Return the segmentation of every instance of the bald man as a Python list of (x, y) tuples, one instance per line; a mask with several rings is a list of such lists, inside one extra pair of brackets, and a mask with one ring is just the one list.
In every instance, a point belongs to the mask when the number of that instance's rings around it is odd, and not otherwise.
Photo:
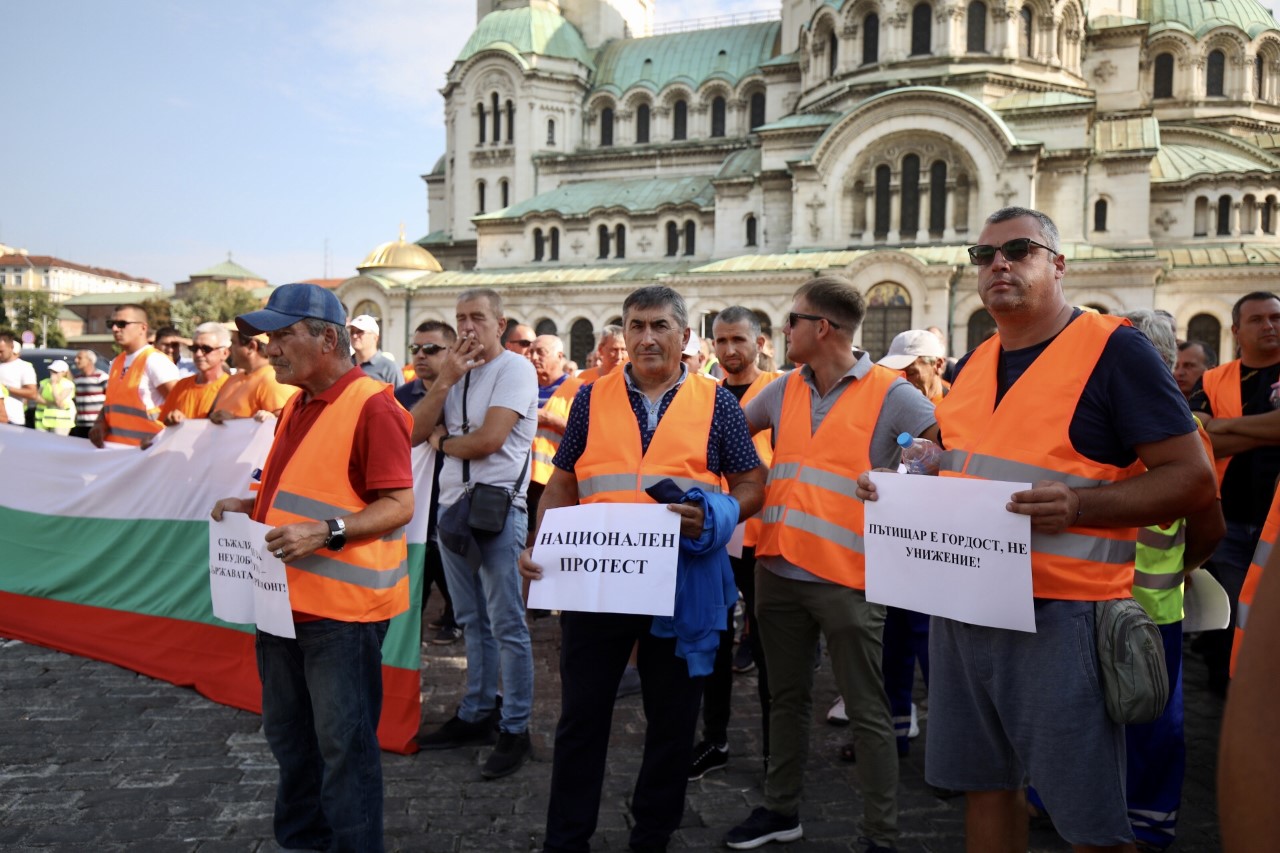
[[(529, 350), (529, 357), (537, 373), (539, 388), (538, 427), (534, 438), (529, 501), (531, 522), (535, 519), (538, 500), (553, 471), (552, 460), (563, 436), (571, 406), (578, 389), (582, 384), (581, 380), (569, 374), (562, 339), (553, 335), (541, 335), (534, 339)], [(537, 526), (530, 523), (531, 531)]]

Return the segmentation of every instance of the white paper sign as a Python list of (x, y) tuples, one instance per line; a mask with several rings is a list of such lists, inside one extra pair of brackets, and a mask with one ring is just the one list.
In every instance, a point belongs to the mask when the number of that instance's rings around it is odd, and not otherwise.
[(254, 624), (264, 632), (293, 639), (296, 635), (289, 599), (287, 579), (284, 563), (266, 550), (265, 537), (271, 526), (253, 520), (247, 515), (239, 513), (224, 513), (222, 522), (210, 520), (209, 539), (210, 586), (214, 616), (225, 621), (243, 624)]
[(866, 595), (868, 600), (978, 625), (1035, 632), (1031, 570), (1029, 517), (1008, 512), (1005, 507), (1012, 493), (1030, 488), (1030, 484), (875, 472), (871, 474), (879, 499), (865, 504)]
[(665, 504), (626, 504), (608, 503), (550, 509), (545, 513), (534, 545), (533, 560), (543, 567), (543, 578), (530, 584), (529, 603), (530, 608), (669, 616), (673, 615), (678, 551), (680, 515), (667, 509)]

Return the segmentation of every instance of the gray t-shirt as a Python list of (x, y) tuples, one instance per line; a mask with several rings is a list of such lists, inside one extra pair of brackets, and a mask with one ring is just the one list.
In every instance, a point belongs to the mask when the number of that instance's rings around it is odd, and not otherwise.
[[(917, 437), (936, 422), (933, 405), (919, 390), (903, 379), (899, 379), (889, 388), (873, 431), (869, 456), (874, 468), (896, 468), (901, 453), (895, 439), (902, 431)], [(814, 434), (849, 385), (867, 375), (872, 366), (870, 355), (859, 351), (857, 361), (825, 396), (821, 396), (816, 386), (812, 369), (806, 365), (800, 368), (800, 373), (810, 390), (811, 424)], [(789, 372), (770, 383), (746, 406), (745, 412), (750, 428), (754, 431), (765, 428), (777, 429), (781, 419), (785, 387), (790, 378)], [(829, 582), (779, 556), (759, 557), (764, 566), (777, 575), (791, 579), (820, 582)]]
[(367, 376), (382, 382), (392, 385), (393, 389), (404, 383), (404, 379), (402, 371), (392, 359), (382, 353), (378, 352), (368, 361), (361, 363), (360, 366)]
[[(530, 455), (532, 442), (537, 426), (538, 388), (536, 371), (528, 359), (504, 349), (498, 358), (470, 371), (467, 392), (467, 410), (471, 431), (475, 431), (484, 421), (490, 408), (505, 408), (516, 412), (521, 416), (500, 449), (487, 457), (470, 460), (470, 483), (479, 482), (510, 489), (516, 486), (516, 480)], [(447, 455), (439, 478), (440, 506), (451, 506), (464, 495), (461, 460)], [(449, 435), (462, 435), (464, 379), (450, 388), (444, 405), (444, 422)], [(524, 508), (529, 475), (526, 467), (514, 504)]]

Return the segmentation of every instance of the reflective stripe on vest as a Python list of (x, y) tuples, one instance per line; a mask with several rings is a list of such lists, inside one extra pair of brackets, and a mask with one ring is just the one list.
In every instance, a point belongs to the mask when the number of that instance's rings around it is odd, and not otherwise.
[[(409, 605), (409, 581), (404, 528), (399, 528), (381, 536), (350, 540), (341, 552), (319, 549), (314, 554), (287, 564), (291, 608), (296, 611), (317, 616), (355, 622), (382, 621), (405, 611)], [(262, 519), (273, 527), (305, 520), (321, 521), (358, 512), (368, 505), (352, 490), (347, 473), (355, 430), (365, 404), (376, 394), (392, 395), (390, 386), (362, 375), (345, 388), (338, 398), (327, 405), (299, 443), (279, 479), (278, 488)], [(278, 432), (287, 430), (302, 395), (296, 395), (285, 405)], [(265, 482), (276, 462), (274, 445), (263, 468)], [(408, 412), (397, 407), (407, 424), (413, 423)]]
[(780, 556), (792, 564), (829, 581), (857, 589), (865, 589), (864, 530), (863, 504), (855, 496), (857, 475), (870, 468), (870, 443), (886, 394), (899, 377), (893, 372), (873, 364), (869, 372), (847, 384), (815, 433), (812, 428), (811, 389), (800, 370), (786, 378), (780, 419), (775, 431), (773, 463), (768, 476), (760, 536), (756, 546), (757, 557)]
[(1185, 519), (1179, 519), (1167, 528), (1152, 526), (1138, 529), (1133, 595), (1157, 624), (1172, 624), (1183, 619), (1183, 575), (1185, 552), (1186, 524)]
[[(1120, 318), (1084, 313), (1074, 318), (1040, 354), (996, 405), (1000, 349), (999, 337), (993, 337), (973, 351), (951, 391), (935, 411), (945, 446), (941, 475), (1033, 483), (1045, 480), (1061, 482), (1072, 488), (1093, 488), (1130, 478), (1144, 470), (1139, 462), (1125, 468), (1099, 464), (1077, 453), (1070, 442), (1069, 427), (1087, 380), (1115, 329), (1128, 323)], [(1031, 534), (1033, 594), (1038, 597), (1072, 600), (1101, 600), (1131, 596), (1137, 532), (1131, 528), (1073, 527), (1060, 535)]]
[(587, 444), (575, 466), (579, 503), (610, 502), (653, 503), (644, 489), (668, 477), (685, 491), (696, 486), (710, 493), (722, 492), (720, 477), (707, 469), (706, 453), (714, 413), (717, 384), (690, 376), (681, 384), (658, 424), (647, 449), (643, 449), (639, 425), (630, 401), (622, 370), (617, 370), (593, 383), (589, 403)]
[[(1206, 371), (1201, 380), (1203, 390), (1209, 402), (1213, 418), (1231, 418), (1243, 416), (1243, 406), (1241, 394), (1241, 361), (1237, 359)], [(1220, 485), (1232, 456), (1216, 458), (1214, 462)]]
[(140, 405), (139, 387), (146, 372), (145, 363), (153, 354), (159, 358), (165, 357), (148, 345), (139, 351), (126, 371), (124, 364), (126, 354), (120, 353), (112, 363), (102, 411), (106, 441), (137, 446), (146, 438), (159, 433), (164, 427), (156, 420), (160, 408), (146, 409)]
[(75, 420), (74, 395), (74, 384), (64, 381), (71, 386), (72, 395), (67, 398), (71, 408), (59, 408), (54, 401), (54, 390), (50, 378), (44, 378), (39, 384), (38, 389), (40, 397), (36, 407), (35, 420), (36, 428), (45, 431), (51, 431), (61, 428), (69, 428), (74, 426)]
[(1239, 596), (1236, 617), (1236, 625), (1230, 663), (1230, 673), (1234, 675), (1237, 659), (1245, 638), (1245, 631), (1250, 609), (1255, 597), (1264, 571), (1280, 531), (1280, 491), (1277, 491), (1274, 497), (1257, 544)]
[[(740, 401), (740, 405), (744, 408), (769, 384), (785, 373), (782, 371), (766, 371), (760, 373), (747, 389)], [(772, 464), (773, 451), (772, 444), (772, 430), (765, 429), (758, 432), (752, 437), (753, 444), (763, 464), (767, 466)], [(743, 541), (743, 547), (754, 547), (758, 541), (762, 528), (761, 516), (758, 514), (746, 520)]]

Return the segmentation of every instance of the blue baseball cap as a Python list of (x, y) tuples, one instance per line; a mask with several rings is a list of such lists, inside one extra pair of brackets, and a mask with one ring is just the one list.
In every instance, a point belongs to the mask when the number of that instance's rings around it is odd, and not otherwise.
[(330, 291), (318, 285), (306, 283), (296, 283), (279, 286), (273, 290), (265, 308), (237, 317), (235, 321), (238, 329), (246, 335), (274, 332), (304, 319), (312, 318), (344, 326), (346, 319), (345, 311), (336, 296)]

